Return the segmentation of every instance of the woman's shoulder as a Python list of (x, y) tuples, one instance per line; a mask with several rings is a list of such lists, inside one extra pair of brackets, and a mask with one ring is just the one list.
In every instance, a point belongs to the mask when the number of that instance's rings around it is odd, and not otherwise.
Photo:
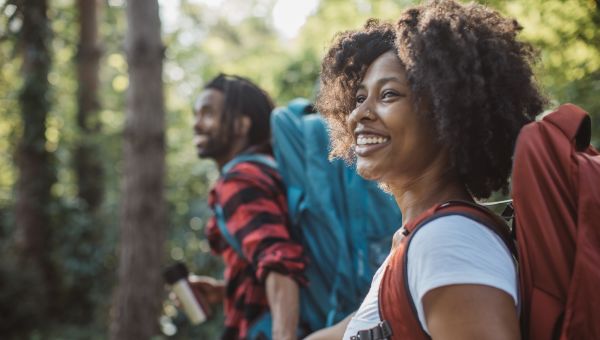
[(506, 290), (512, 295), (516, 295), (515, 287), (516, 279), (516, 268), (509, 250), (500, 237), (487, 227), (467, 217), (458, 215), (449, 215), (434, 220), (421, 227), (413, 237), (408, 250), (408, 274), (416, 294), (419, 298), (433, 288), (449, 284), (486, 284)]
[(455, 246), (466, 243), (470, 247), (476, 247), (480, 248), (490, 244), (495, 244), (504, 248), (508, 251), (501, 238), (490, 228), (475, 220), (465, 216), (459, 215), (447, 215), (435, 219), (428, 222), (416, 231), (411, 242), (411, 249), (414, 245), (431, 246)]

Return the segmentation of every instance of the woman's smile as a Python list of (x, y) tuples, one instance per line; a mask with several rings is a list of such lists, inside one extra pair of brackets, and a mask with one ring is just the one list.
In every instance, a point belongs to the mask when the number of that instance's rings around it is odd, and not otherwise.
[(373, 131), (369, 129), (359, 128), (355, 131), (355, 141), (354, 150), (358, 157), (366, 157), (375, 152), (389, 145), (391, 138), (377, 131)]
[(380, 143), (366, 144), (356, 144), (355, 149), (355, 153), (360, 157), (367, 157), (372, 154), (381, 149), (384, 148), (389, 145), (389, 140)]

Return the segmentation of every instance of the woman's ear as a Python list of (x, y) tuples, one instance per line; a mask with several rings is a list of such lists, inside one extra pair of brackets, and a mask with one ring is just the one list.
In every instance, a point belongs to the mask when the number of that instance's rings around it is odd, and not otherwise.
[(237, 117), (234, 124), (234, 131), (236, 136), (241, 137), (246, 137), (249, 132), (252, 123), (249, 117), (247, 116), (243, 115), (238, 117)]

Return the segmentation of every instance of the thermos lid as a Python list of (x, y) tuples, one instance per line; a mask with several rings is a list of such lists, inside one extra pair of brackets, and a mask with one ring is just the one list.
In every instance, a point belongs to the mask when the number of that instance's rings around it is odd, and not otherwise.
[(172, 265), (166, 268), (163, 272), (163, 276), (166, 282), (171, 285), (182, 279), (187, 279), (189, 273), (187, 268), (185, 264), (181, 262), (177, 262)]

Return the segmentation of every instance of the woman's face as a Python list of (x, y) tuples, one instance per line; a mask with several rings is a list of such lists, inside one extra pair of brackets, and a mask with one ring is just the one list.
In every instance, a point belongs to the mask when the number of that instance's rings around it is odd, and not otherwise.
[(415, 110), (412, 95), (403, 66), (394, 52), (387, 52), (378, 57), (368, 68), (358, 88), (356, 95), (356, 107), (347, 118), (347, 124), (354, 138), (354, 146), (357, 157), (357, 170), (362, 177), (390, 184), (400, 178), (418, 178), (440, 151), (435, 141), (434, 130), (433, 126), (425, 121)]

